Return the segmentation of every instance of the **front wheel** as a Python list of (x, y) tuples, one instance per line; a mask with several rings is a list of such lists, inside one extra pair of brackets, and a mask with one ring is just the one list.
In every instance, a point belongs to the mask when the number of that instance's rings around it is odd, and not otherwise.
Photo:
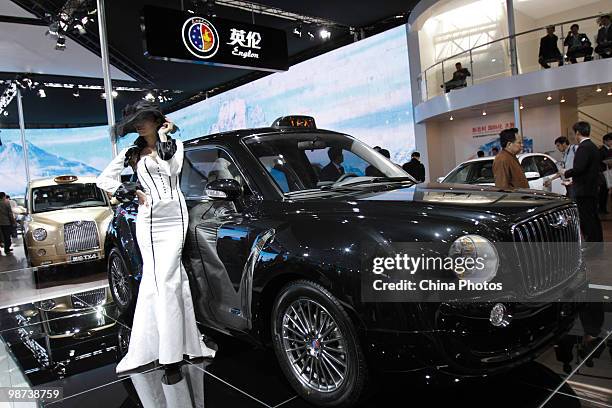
[(107, 265), (108, 269), (109, 283), (113, 299), (118, 308), (121, 313), (131, 312), (135, 306), (137, 294), (137, 288), (121, 255), (119, 249), (113, 247), (108, 256), (108, 261)]
[(367, 382), (367, 369), (364, 356), (354, 327), (348, 315), (336, 298), (322, 286), (310, 281), (300, 280), (289, 284), (282, 289), (276, 299), (272, 312), (272, 332), (274, 349), (282, 370), (292, 386), (301, 397), (317, 406), (346, 407), (356, 404), (364, 395)]

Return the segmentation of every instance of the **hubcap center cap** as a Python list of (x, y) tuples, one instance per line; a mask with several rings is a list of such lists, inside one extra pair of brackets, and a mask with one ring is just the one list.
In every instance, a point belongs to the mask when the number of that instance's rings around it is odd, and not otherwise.
[(318, 338), (315, 338), (311, 339), (308, 347), (308, 351), (311, 356), (315, 357), (319, 357), (322, 351), (321, 340)]

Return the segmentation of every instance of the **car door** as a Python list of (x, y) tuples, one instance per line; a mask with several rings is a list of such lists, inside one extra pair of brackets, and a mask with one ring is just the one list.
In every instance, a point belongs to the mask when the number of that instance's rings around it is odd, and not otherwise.
[(535, 156), (527, 156), (522, 158), (521, 162), (521, 166), (527, 178), (531, 189), (542, 190), (544, 189), (543, 180), (535, 160)]
[[(190, 278), (197, 316), (208, 325), (227, 330), (245, 330), (251, 327), (250, 305), (253, 264), (257, 258), (264, 242), (271, 234), (258, 224), (256, 194), (244, 177), (228, 149), (216, 145), (186, 151), (181, 180), (181, 187), (187, 203), (189, 215), (189, 225), (183, 257), (183, 261)], [(237, 180), (242, 186), (244, 191), (244, 199), (237, 202), (210, 199), (205, 192), (206, 184), (216, 179), (231, 179)]]
[[(548, 156), (544, 155), (537, 155), (533, 156), (540, 173), (544, 180), (549, 180), (557, 174), (559, 170), (556, 164), (552, 158)], [(556, 178), (556, 179), (552, 181), (549, 187), (544, 187), (545, 190), (558, 194), (565, 195), (566, 191), (565, 187), (564, 187), (560, 178)]]

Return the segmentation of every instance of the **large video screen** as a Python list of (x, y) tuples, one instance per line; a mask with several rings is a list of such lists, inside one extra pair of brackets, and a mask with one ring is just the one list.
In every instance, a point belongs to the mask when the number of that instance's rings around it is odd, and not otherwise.
[[(274, 74), (200, 102), (169, 115), (182, 129), (177, 137), (186, 140), (212, 133), (244, 128), (269, 126), (277, 117), (294, 114), (315, 116), (318, 127), (350, 134), (372, 146), (378, 145), (390, 151), (394, 162), (402, 164), (409, 160), (414, 147), (413, 121), (406, 34), (405, 27), (399, 27), (290, 67), (290, 71)], [(112, 157), (106, 127), (73, 129), (28, 130), (26, 135), (30, 153), (30, 171), (32, 179), (62, 174), (90, 175), (99, 173)], [(3, 144), (0, 148), (0, 190), (16, 196), (23, 195), (25, 188), (25, 172), (18, 130), (3, 130), (0, 134)], [(130, 145), (136, 136), (130, 135), (118, 141), (120, 149)]]

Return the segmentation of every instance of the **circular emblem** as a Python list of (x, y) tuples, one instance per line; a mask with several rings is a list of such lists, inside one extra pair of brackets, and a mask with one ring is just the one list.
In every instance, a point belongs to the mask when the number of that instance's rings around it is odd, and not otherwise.
[(205, 59), (213, 57), (217, 52), (219, 48), (219, 36), (213, 24), (204, 18), (198, 17), (191, 17), (184, 22), (182, 30), (182, 36), (185, 47), (190, 53), (198, 58)]
[(506, 307), (501, 303), (497, 303), (492, 307), (490, 314), (490, 322), (493, 326), (498, 327), (503, 326), (503, 327), (507, 326), (510, 322), (510, 317), (507, 313)]

